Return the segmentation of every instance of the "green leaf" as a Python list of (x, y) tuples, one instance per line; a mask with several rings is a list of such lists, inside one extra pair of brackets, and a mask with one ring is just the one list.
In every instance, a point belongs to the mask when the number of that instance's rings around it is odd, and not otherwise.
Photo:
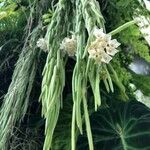
[[(124, 103), (115, 103), (113, 100), (113, 104), (107, 109), (102, 109), (95, 113), (91, 116), (91, 122), (92, 130), (94, 141), (95, 150), (101, 149), (102, 150), (149, 150), (149, 146), (150, 132), (150, 110), (146, 107), (141, 104), (136, 102)], [(88, 144), (85, 136), (83, 136), (79, 138), (78, 143), (78, 150), (87, 150), (88, 148)]]

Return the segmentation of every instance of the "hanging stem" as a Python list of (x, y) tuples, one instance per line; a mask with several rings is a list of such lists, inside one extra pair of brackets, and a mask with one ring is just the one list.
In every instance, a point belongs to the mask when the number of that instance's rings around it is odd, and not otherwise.
[(85, 96), (86, 92), (85, 94), (85, 91), (83, 91), (83, 104), (85, 119), (86, 129), (87, 133), (89, 146), (89, 150), (94, 150), (93, 139), (91, 129), (90, 120), (88, 111), (87, 100)]
[(76, 142), (75, 137), (75, 104), (73, 105), (72, 118), (72, 123), (71, 136), (71, 146), (72, 150), (75, 150), (76, 146), (76, 144), (75, 140)]
[(108, 34), (113, 35), (114, 35), (129, 27), (130, 26), (135, 24), (135, 21), (133, 20), (131, 21), (130, 21), (120, 26), (116, 29), (112, 31)]

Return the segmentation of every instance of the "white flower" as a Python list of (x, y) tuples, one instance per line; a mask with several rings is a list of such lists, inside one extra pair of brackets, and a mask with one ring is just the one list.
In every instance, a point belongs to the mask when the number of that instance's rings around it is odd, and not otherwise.
[(115, 49), (121, 45), (116, 39), (112, 39), (114, 40), (110, 40), (109, 43), (110, 47), (115, 48)]
[(116, 39), (112, 39), (114, 40), (110, 40), (107, 45), (106, 50), (107, 54), (112, 55), (110, 56), (114, 56), (118, 51), (116, 48), (121, 45), (120, 44)]
[(133, 17), (136, 23), (139, 27), (140, 32), (144, 35), (143, 36), (149, 45), (150, 45), (150, 26), (149, 21), (150, 23), (150, 18), (140, 15), (136, 16)]
[(112, 58), (112, 57), (103, 51), (102, 56), (102, 57), (101, 61), (108, 64), (111, 60)]
[(44, 38), (40, 38), (37, 42), (37, 47), (38, 47), (44, 51), (46, 52), (47, 50), (47, 44), (45, 39)]
[(89, 57), (94, 59), (96, 63), (98, 63), (99, 64), (103, 62), (104, 63), (109, 63), (112, 58), (112, 56), (113, 56), (119, 51), (116, 48), (121, 44), (115, 39), (111, 40), (111, 35), (107, 34), (106, 35), (103, 31), (103, 29), (94, 28), (93, 33), (93, 34), (95, 37), (95, 39), (91, 44), (88, 49)]
[(97, 64), (101, 64), (101, 62), (108, 63), (109, 63), (112, 58), (112, 57), (107, 54), (103, 49), (92, 49), (88, 51), (89, 53), (89, 57), (93, 59), (94, 59)]
[(104, 33), (102, 28), (100, 29), (99, 30), (96, 26), (93, 31), (93, 35), (97, 38), (102, 38), (107, 34)]
[(60, 46), (60, 49), (64, 50), (64, 52), (65, 52), (70, 56), (74, 56), (76, 51), (76, 47), (77, 43), (75, 38), (73, 35), (71, 38), (65, 37), (67, 38), (64, 38)]

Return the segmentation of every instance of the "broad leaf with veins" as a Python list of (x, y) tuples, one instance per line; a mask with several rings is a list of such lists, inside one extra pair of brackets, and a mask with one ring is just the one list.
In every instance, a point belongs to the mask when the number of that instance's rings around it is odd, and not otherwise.
[[(150, 136), (150, 110), (141, 104), (136, 102), (132, 102), (128, 103), (119, 103), (115, 105), (114, 104), (109, 108), (104, 110), (102, 109), (95, 113), (91, 116), (91, 123), (92, 131), (94, 139), (95, 150), (149, 150), (150, 148), (149, 144)], [(78, 143), (78, 149), (81, 150), (87, 150), (88, 148), (88, 144), (86, 140), (86, 136), (84, 135), (79, 138)]]

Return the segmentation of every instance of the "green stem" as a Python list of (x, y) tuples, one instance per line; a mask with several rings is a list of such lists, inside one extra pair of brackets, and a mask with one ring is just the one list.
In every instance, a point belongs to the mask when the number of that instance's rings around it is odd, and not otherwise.
[(135, 22), (133, 19), (132, 21), (130, 21), (120, 26), (116, 29), (112, 31), (108, 34), (113, 35), (114, 35), (118, 33), (132, 25), (136, 23)]
[(126, 142), (123, 135), (122, 134), (120, 135), (122, 146), (123, 144), (123, 149), (125, 150), (129, 150), (127, 148)]
[(71, 136), (71, 150), (75, 150), (76, 146), (76, 144), (75, 140), (76, 142), (75, 137), (75, 103), (73, 106), (72, 119), (72, 123)]
[(128, 150), (126, 141), (125, 140), (124, 134), (123, 130), (119, 124), (117, 122), (116, 127), (117, 125), (118, 134), (120, 137), (123, 149), (124, 150)]
[(94, 150), (93, 138), (92, 135), (90, 121), (88, 110), (88, 108), (85, 95), (85, 90), (83, 93), (83, 104), (85, 119), (85, 121), (87, 134), (89, 146), (89, 150)]

